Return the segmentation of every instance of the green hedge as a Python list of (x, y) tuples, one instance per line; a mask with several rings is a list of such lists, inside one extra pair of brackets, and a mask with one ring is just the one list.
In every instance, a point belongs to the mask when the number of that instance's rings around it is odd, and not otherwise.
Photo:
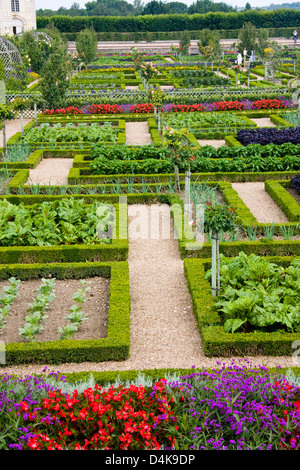
[(225, 13), (221, 12), (212, 12), (204, 14), (196, 14), (190, 15), (186, 14), (150, 15), (131, 17), (98, 16), (84, 17), (57, 16), (45, 17), (37, 17), (37, 30), (47, 28), (50, 22), (63, 33), (78, 32), (87, 27), (93, 27), (96, 32), (141, 32), (146, 31), (157, 32), (182, 31), (186, 30), (191, 31), (196, 31), (205, 28), (221, 30), (236, 30), (241, 28), (245, 22), (251, 22), (258, 28), (291, 28), (290, 36), (291, 38), (293, 28), (297, 27), (300, 22), (300, 12), (296, 10), (291, 10), (259, 11), (254, 9), (247, 11)]
[[(193, 309), (200, 331), (204, 353), (208, 357), (256, 356), (260, 355), (271, 356), (289, 356), (293, 353), (292, 343), (300, 338), (300, 333), (264, 333), (260, 332), (250, 333), (226, 333), (222, 324), (221, 318), (214, 306), (215, 300), (211, 293), (211, 288), (209, 282), (205, 280), (205, 266), (210, 267), (211, 260), (184, 259), (184, 270), (193, 304)], [(281, 260), (285, 265), (290, 261), (295, 257), (279, 259), (279, 256), (270, 258), (270, 261), (281, 264)]]
[(61, 279), (75, 278), (79, 279), (96, 276), (110, 277), (109, 308), (108, 314), (107, 337), (95, 340), (64, 340), (30, 343), (9, 343), (5, 345), (6, 365), (28, 364), (32, 363), (41, 364), (53, 364), (112, 361), (123, 361), (129, 357), (130, 345), (130, 296), (129, 271), (127, 262), (113, 262), (111, 263), (79, 263), (18, 265), (0, 266), (0, 279), (8, 279), (11, 275), (23, 280), (34, 279), (51, 275), (56, 278)]
[(296, 222), (300, 222), (300, 206), (298, 202), (294, 198), (285, 188), (282, 184), (288, 185), (291, 183), (288, 181), (277, 181), (265, 180), (265, 189), (272, 198), (281, 209), (287, 217), (289, 221)]

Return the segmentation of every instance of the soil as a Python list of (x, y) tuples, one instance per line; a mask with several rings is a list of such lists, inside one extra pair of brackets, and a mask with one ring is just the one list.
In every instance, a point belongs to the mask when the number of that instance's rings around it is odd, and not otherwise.
[(298, 204), (300, 204), (300, 195), (295, 189), (291, 188), (285, 188), (288, 193), (295, 199)]
[[(86, 292), (87, 301), (84, 303), (83, 312), (88, 318), (82, 322), (76, 334), (72, 335), (72, 339), (97, 339), (106, 337), (109, 300), (109, 290), (110, 280), (99, 277), (86, 279), (87, 285), (91, 287), (90, 291)], [(68, 309), (76, 303), (72, 298), (73, 293), (81, 286), (80, 281), (72, 279), (60, 280), (56, 279), (54, 288), (55, 298), (51, 303), (47, 312), (48, 317), (45, 322), (43, 331), (36, 336), (37, 341), (45, 342), (57, 340), (59, 336), (57, 332), (58, 327), (63, 327), (70, 323), (65, 317), (70, 313)], [(19, 336), (18, 329), (24, 326), (26, 313), (30, 303), (32, 303), (36, 295), (35, 291), (41, 284), (41, 280), (30, 280), (26, 281), (22, 281), (19, 287), (19, 295), (11, 306), (10, 313), (7, 319), (6, 325), (0, 339), (6, 343), (25, 341)], [(6, 281), (1, 281), (0, 284), (1, 293), (3, 286), (10, 284)]]

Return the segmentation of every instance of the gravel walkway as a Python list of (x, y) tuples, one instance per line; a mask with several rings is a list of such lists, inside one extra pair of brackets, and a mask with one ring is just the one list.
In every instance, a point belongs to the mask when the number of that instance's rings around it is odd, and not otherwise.
[(276, 125), (272, 122), (270, 118), (251, 118), (251, 122), (252, 121), (256, 123), (258, 127), (276, 127)]
[(68, 182), (68, 175), (69, 171), (73, 164), (73, 158), (48, 158), (42, 160), (35, 169), (30, 169), (29, 177), (26, 184), (31, 185), (66, 185)]
[[(7, 140), (18, 132), (21, 132), (21, 122), (19, 118), (10, 121), (6, 121), (5, 123), (6, 131), (6, 142)], [(1, 129), (0, 134), (0, 147), (3, 147), (3, 132)], [(23, 121), (24, 126), (28, 124), (28, 123), (32, 121), (32, 118), (24, 118)]]
[(224, 146), (226, 146), (226, 143), (224, 139), (216, 140), (209, 140), (199, 139), (198, 142), (201, 146), (204, 146), (209, 145), (215, 147), (213, 148), (218, 148)]
[(240, 197), (248, 207), (252, 213), (259, 223), (284, 223), (288, 222), (288, 219), (271, 197), (265, 190), (264, 182), (249, 182), (245, 183), (232, 183), (233, 190), (234, 188)]
[(142, 121), (144, 122), (126, 122), (126, 144), (129, 145), (150, 145), (152, 142), (147, 121)]

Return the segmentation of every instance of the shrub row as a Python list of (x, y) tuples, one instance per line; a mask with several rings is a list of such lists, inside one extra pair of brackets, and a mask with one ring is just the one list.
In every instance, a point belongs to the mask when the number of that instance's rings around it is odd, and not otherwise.
[(266, 11), (251, 10), (247, 11), (229, 13), (217, 12), (190, 15), (186, 14), (150, 15), (131, 17), (98, 16), (84, 17), (56, 16), (37, 18), (37, 29), (43, 29), (48, 27), (51, 22), (61, 32), (78, 32), (87, 27), (93, 27), (96, 32), (134, 32), (149, 31), (153, 32), (166, 31), (197, 31), (205, 28), (221, 30), (231, 29), (232, 30), (240, 29), (245, 22), (251, 22), (258, 28), (293, 28), (299, 23), (300, 15), (299, 11), (295, 10), (284, 10)]

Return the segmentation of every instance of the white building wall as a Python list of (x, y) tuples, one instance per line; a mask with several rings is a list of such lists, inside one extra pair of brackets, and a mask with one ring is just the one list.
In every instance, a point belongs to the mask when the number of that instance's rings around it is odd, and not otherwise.
[(35, 0), (19, 0), (19, 11), (17, 12), (12, 11), (12, 4), (11, 0), (0, 0), (0, 35), (13, 35), (13, 27), (15, 27), (17, 33), (34, 30), (36, 29), (36, 19)]

